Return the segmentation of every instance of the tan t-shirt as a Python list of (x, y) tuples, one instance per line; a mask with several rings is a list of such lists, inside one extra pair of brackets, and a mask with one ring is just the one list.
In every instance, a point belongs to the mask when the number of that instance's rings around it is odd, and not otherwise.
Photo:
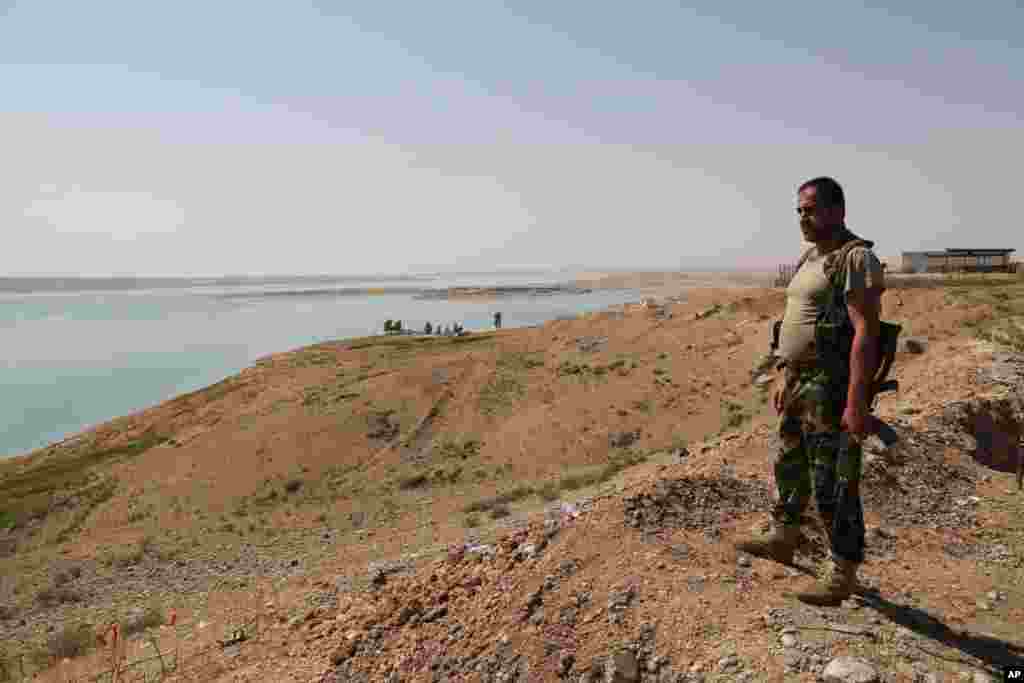
[[(808, 362), (814, 360), (814, 329), (817, 318), (827, 302), (828, 281), (824, 271), (825, 259), (815, 248), (792, 279), (787, 289), (787, 301), (780, 333), (778, 355), (788, 361)], [(881, 263), (872, 251), (865, 247), (856, 247), (851, 249), (847, 257), (847, 274), (845, 292), (868, 289), (874, 287), (884, 288), (884, 278)]]

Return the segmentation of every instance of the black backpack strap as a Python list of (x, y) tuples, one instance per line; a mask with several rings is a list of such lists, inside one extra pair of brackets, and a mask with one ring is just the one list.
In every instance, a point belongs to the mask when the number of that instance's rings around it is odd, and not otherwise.
[(849, 255), (854, 248), (861, 247), (870, 248), (870, 243), (855, 237), (848, 241), (835, 251), (826, 256), (825, 271), (832, 285), (845, 300), (845, 292)]
[[(880, 393), (898, 390), (898, 381), (888, 379), (898, 348), (898, 337), (902, 330), (902, 326), (880, 320), (878, 342), (876, 349), (878, 364), (868, 390), (868, 406), (873, 407), (876, 396)], [(844, 244), (835, 254), (831, 261), (826, 262), (826, 269), (837, 302), (842, 301), (845, 306), (845, 289), (848, 270), (849, 253), (855, 248), (860, 247), (871, 248), (870, 244), (858, 238), (854, 238)]]

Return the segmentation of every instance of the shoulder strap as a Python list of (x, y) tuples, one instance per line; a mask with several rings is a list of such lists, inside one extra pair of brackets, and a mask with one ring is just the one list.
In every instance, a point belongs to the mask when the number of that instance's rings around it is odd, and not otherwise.
[(855, 238), (845, 243), (838, 249), (827, 256), (824, 266), (825, 273), (833, 286), (838, 288), (839, 291), (845, 291), (845, 282), (848, 266), (848, 258), (851, 251), (857, 247), (870, 247), (869, 243), (863, 240)]

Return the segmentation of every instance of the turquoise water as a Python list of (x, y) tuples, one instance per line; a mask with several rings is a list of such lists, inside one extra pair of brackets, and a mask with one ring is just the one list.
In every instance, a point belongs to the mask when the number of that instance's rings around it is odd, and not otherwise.
[[(34, 293), (24, 294), (0, 293), (0, 457), (14, 455), (46, 445), (113, 418), (147, 408), (178, 395), (216, 383), (268, 355), (324, 341), (380, 333), (385, 319), (401, 319), (406, 328), (421, 329), (427, 321), (436, 324), (462, 323), (467, 330), (491, 329), (493, 312), (502, 311), (504, 327), (526, 326), (636, 300), (636, 294), (627, 290), (597, 290), (589, 293), (505, 297), (492, 303), (418, 299), (411, 293), (409, 280), (339, 283), (342, 288), (375, 287), (384, 291), (380, 294), (301, 294), (307, 287), (321, 290), (330, 285), (259, 285), (166, 287), (150, 289)], [(557, 277), (537, 276), (449, 277), (422, 282), (425, 287), (485, 285), (556, 284)], [(268, 292), (292, 291), (290, 296), (268, 296)]]

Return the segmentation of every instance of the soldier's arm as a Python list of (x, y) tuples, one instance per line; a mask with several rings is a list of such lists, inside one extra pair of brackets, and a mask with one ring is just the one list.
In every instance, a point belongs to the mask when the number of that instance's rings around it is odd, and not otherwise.
[(880, 285), (867, 288), (852, 290), (847, 295), (847, 309), (854, 331), (850, 360), (850, 381), (847, 400), (849, 405), (864, 405), (868, 394), (869, 384), (875, 372), (877, 361), (875, 351), (878, 342), (881, 294), (883, 289)]

